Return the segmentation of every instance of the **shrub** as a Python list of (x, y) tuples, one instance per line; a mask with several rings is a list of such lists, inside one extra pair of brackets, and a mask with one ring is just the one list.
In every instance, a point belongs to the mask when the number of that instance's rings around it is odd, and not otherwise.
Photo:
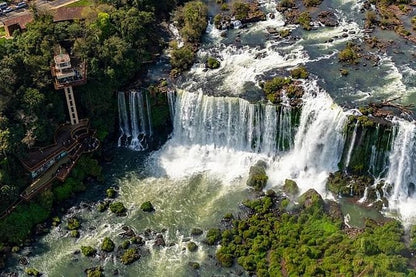
[(87, 277), (102, 277), (105, 275), (102, 273), (103, 269), (99, 266), (99, 267), (87, 269), (86, 271)]
[(137, 249), (133, 248), (129, 249), (127, 249), (123, 254), (120, 259), (121, 259), (121, 262), (125, 265), (130, 264), (139, 259), (140, 259), (140, 255), (138, 254)]
[(274, 93), (278, 91), (284, 87), (284, 86), (289, 84), (291, 83), (291, 79), (286, 77), (276, 77), (271, 80), (265, 82), (263, 88), (264, 92), (265, 90), (266, 95), (269, 94)]
[(153, 206), (150, 201), (145, 201), (147, 202), (142, 203), (140, 207), (142, 211), (147, 212), (151, 212), (155, 210)]
[(101, 250), (108, 252), (112, 252), (114, 250), (115, 246), (114, 242), (109, 238), (107, 237), (105, 237), (103, 241), (101, 246)]
[(125, 214), (127, 209), (125, 207), (123, 204), (124, 203), (119, 202), (115, 202), (110, 204), (110, 208), (111, 212), (112, 212), (118, 215), (118, 216), (123, 215)]
[(247, 18), (250, 10), (250, 8), (249, 4), (241, 2), (235, 2), (233, 5), (233, 13), (235, 17), (236, 20), (238, 20), (242, 21)]
[(309, 74), (305, 66), (299, 66), (291, 71), (291, 74), (292, 78), (297, 79), (304, 79), (308, 78)]
[(310, 12), (305, 11), (300, 14), (299, 13), (298, 22), (304, 30), (311, 30), (311, 26), (310, 25), (311, 21), (311, 17), (309, 13)]
[(33, 268), (26, 268), (25, 271), (26, 274), (30, 276), (41, 276), (40, 272), (37, 269)]
[(344, 49), (338, 54), (338, 57), (339, 61), (351, 64), (357, 64), (358, 62), (359, 57), (357, 53), (356, 52), (354, 45), (350, 43), (348, 43)]
[(106, 190), (106, 194), (108, 198), (115, 198), (116, 194), (116, 190), (115, 192), (114, 188), (110, 188)]
[(81, 246), (81, 251), (83, 255), (88, 257), (91, 256), (95, 255), (97, 251), (93, 247), (89, 246)]
[(70, 232), (70, 236), (74, 238), (78, 238), (80, 235), (80, 234), (78, 230), (73, 230)]
[(206, 237), (205, 242), (210, 245), (213, 245), (218, 242), (221, 238), (221, 233), (220, 229), (214, 228), (210, 229), (209, 229), (206, 235)]
[(220, 67), (220, 63), (219, 60), (216, 59), (212, 57), (208, 57), (207, 61), (206, 66), (211, 69), (216, 69)]
[(192, 66), (195, 56), (195, 55), (190, 46), (188, 45), (183, 46), (185, 47), (179, 48), (175, 48), (171, 50), (171, 63), (172, 67), (179, 70), (180, 71), (184, 71), (188, 69)]
[(71, 217), (73, 218), (69, 218), (67, 224), (67, 229), (70, 230), (76, 230), (80, 228), (80, 221), (75, 217)]
[(307, 7), (313, 7), (317, 6), (321, 4), (323, 0), (303, 0), (303, 4)]
[(129, 240), (126, 240), (122, 242), (121, 247), (121, 248), (125, 249), (129, 248), (129, 247), (131, 243)]

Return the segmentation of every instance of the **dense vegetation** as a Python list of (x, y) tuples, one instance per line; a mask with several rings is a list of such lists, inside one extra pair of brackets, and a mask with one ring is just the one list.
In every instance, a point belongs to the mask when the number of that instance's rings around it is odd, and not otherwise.
[[(66, 105), (62, 92), (54, 91), (50, 68), (55, 49), (60, 45), (67, 51), (88, 63), (88, 85), (75, 88), (76, 99), (81, 119), (87, 116), (101, 141), (114, 131), (116, 111), (114, 92), (126, 85), (138, 74), (146, 70), (145, 64), (152, 61), (165, 45), (159, 25), (160, 21), (169, 18), (169, 13), (178, 3), (174, 0), (150, 1), (127, 1), (109, 0), (95, 3), (93, 7), (87, 7), (84, 12), (85, 20), (68, 21), (55, 23), (51, 15), (43, 11), (33, 10), (34, 21), (28, 24), (26, 32), (15, 31), (14, 38), (0, 41), (0, 212), (18, 198), (19, 193), (31, 182), (18, 161), (32, 148), (51, 144), (56, 127), (66, 121), (67, 115)], [(99, 154), (94, 156), (82, 157), (65, 183), (61, 185), (56, 184), (53, 188), (44, 192), (30, 203), (20, 206), (10, 215), (0, 221), (0, 242), (21, 243), (28, 235), (34, 225), (44, 221), (50, 214), (54, 203), (60, 202), (72, 196), (74, 192), (85, 190), (84, 180), (88, 175), (100, 179), (101, 169), (96, 159)]]
[(258, 276), (415, 276), (415, 272), (409, 264), (409, 252), (404, 243), (402, 237), (404, 233), (403, 228), (398, 221), (392, 220), (380, 225), (368, 219), (365, 230), (348, 233), (343, 227), (340, 215), (335, 203), (331, 205), (325, 204), (320, 195), (312, 189), (299, 197), (299, 206), (284, 198), (278, 197), (271, 191), (264, 197), (242, 203), (251, 211), (247, 218), (233, 220), (231, 228), (222, 231), (221, 235), (216, 239), (220, 241), (221, 246), (216, 254), (217, 258), (224, 267), (230, 267), (236, 262), (246, 270), (254, 273)]

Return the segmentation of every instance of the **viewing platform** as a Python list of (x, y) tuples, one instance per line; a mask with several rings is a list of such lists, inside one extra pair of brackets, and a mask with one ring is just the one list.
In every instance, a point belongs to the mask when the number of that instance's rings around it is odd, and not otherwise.
[(87, 76), (86, 63), (79, 60), (66, 54), (61, 53), (54, 57), (54, 62), (51, 66), (51, 73), (54, 78), (54, 88), (57, 90), (63, 89), (70, 86), (74, 87), (86, 84), (87, 80)]
[(22, 192), (21, 197), (26, 200), (29, 200), (39, 192), (43, 190), (56, 179), (62, 182), (66, 180), (81, 155), (85, 153), (90, 153), (98, 149), (100, 145), (99, 141), (95, 136), (95, 130), (90, 129), (88, 120), (81, 120), (78, 124), (74, 125), (66, 124), (60, 126), (55, 133), (55, 143), (46, 147), (39, 148), (34, 151), (29, 152), (26, 158), (21, 160), (22, 164), (30, 173), (33, 181), (29, 187)]

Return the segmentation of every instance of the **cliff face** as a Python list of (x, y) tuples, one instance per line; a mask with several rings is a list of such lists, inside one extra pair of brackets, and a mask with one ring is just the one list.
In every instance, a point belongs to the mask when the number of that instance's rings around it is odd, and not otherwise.
[(342, 158), (339, 165), (340, 169), (344, 170), (352, 174), (369, 174), (375, 176), (380, 175), (385, 169), (388, 158), (388, 153), (391, 148), (391, 142), (393, 138), (393, 126), (390, 122), (366, 116), (350, 116), (347, 124), (345, 128), (346, 143), (344, 149)]

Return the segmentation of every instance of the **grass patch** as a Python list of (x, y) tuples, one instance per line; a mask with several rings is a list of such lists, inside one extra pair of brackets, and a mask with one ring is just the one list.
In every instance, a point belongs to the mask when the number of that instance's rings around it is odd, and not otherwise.
[(67, 5), (64, 7), (81, 7), (92, 6), (94, 4), (93, 0), (80, 0), (78, 1), (77, 1), (73, 3)]
[(6, 35), (5, 28), (4, 27), (0, 27), (0, 37), (2, 37)]

